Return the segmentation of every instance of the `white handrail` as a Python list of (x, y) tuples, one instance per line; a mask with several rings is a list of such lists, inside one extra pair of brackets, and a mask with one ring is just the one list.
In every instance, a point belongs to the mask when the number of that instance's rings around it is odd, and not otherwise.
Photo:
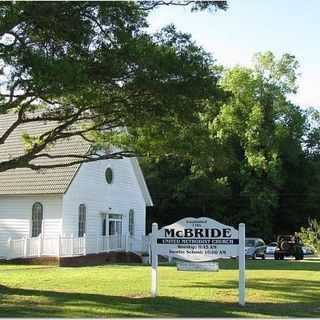
[(118, 235), (103, 236), (99, 235), (95, 236), (89, 236), (85, 235), (82, 237), (64, 236), (46, 237), (42, 235), (38, 237), (26, 237), (15, 239), (0, 240), (0, 259), (3, 258), (7, 259), (33, 257), (48, 256), (58, 256), (63, 257), (85, 255), (89, 253), (95, 253), (115, 251), (123, 251), (144, 252), (148, 250), (149, 244), (149, 237), (143, 237), (139, 238), (125, 234), (126, 235), (117, 234)]

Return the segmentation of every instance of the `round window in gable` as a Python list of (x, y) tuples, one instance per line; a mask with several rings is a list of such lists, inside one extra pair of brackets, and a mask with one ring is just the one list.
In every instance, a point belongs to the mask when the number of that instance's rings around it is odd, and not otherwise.
[(105, 172), (105, 177), (108, 184), (111, 184), (113, 180), (113, 172), (111, 168), (109, 167), (108, 167)]

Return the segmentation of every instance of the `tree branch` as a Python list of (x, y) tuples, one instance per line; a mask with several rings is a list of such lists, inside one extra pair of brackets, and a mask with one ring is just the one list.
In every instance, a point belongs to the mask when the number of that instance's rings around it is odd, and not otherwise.
[(20, 125), (25, 122), (24, 115), (25, 117), (25, 113), (24, 113), (28, 105), (29, 106), (35, 99), (35, 98), (28, 101), (21, 105), (19, 110), (17, 114), (18, 114), (17, 120), (12, 123), (9, 127), (2, 135), (0, 138), (0, 145), (5, 143), (5, 142), (13, 131)]
[[(227, 5), (227, 1), (219, 0), (203, 1), (195, 0), (185, 1), (180, 1), (174, 0), (172, 1), (139, 1), (142, 5), (142, 9), (148, 11), (152, 10), (159, 6), (181, 6), (185, 7), (190, 5), (191, 4), (201, 4), (201, 2), (206, 2), (207, 4), (211, 4), (217, 8), (226, 9)], [(145, 6), (149, 4), (151, 5), (147, 6)]]
[[(121, 152), (116, 152), (108, 154), (100, 155), (94, 154), (94, 157), (90, 156), (82, 156), (74, 155), (75, 158), (79, 158), (79, 160), (63, 163), (44, 165), (40, 165), (36, 164), (28, 163), (25, 167), (29, 168), (33, 170), (37, 170), (55, 168), (68, 167), (79, 164), (92, 162), (110, 159), (121, 159), (130, 157), (134, 157), (137, 155), (132, 151), (119, 151)], [(38, 157), (46, 157), (52, 159), (60, 159), (64, 157), (64, 155), (54, 156), (47, 154), (43, 154)], [(70, 157), (69, 155), (65, 155), (65, 158)], [(1, 168), (0, 171), (1, 173)]]

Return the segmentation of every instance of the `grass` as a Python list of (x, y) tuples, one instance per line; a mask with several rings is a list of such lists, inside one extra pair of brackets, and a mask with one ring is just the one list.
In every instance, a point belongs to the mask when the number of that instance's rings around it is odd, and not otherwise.
[(61, 268), (50, 266), (32, 266), (0, 264), (0, 317), (7, 317), (273, 317), (320, 317), (320, 260), (300, 261), (247, 261), (247, 303), (244, 308), (237, 305), (238, 296), (237, 285), (238, 270), (235, 260), (220, 261), (220, 272), (178, 272), (174, 266), (160, 266), (160, 296), (155, 299), (150, 298), (150, 266), (134, 265), (109, 265), (93, 267)]

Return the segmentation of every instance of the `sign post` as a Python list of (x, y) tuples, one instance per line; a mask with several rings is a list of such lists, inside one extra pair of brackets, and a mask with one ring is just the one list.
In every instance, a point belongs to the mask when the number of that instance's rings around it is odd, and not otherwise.
[(215, 259), (222, 258), (239, 257), (239, 305), (245, 306), (245, 224), (240, 223), (238, 230), (207, 217), (200, 218), (184, 218), (170, 225), (164, 227), (159, 230), (157, 222), (152, 224), (151, 245), (152, 266), (151, 275), (151, 296), (155, 298), (158, 294), (158, 254), (189, 261), (200, 263), (211, 261)]
[(245, 304), (245, 224), (240, 222), (239, 227), (239, 305), (244, 306)]
[(158, 259), (157, 246), (158, 228), (158, 224), (153, 222), (152, 227), (152, 232), (151, 247), (152, 261), (151, 259), (152, 264), (151, 277), (151, 296), (155, 298), (158, 294)]

